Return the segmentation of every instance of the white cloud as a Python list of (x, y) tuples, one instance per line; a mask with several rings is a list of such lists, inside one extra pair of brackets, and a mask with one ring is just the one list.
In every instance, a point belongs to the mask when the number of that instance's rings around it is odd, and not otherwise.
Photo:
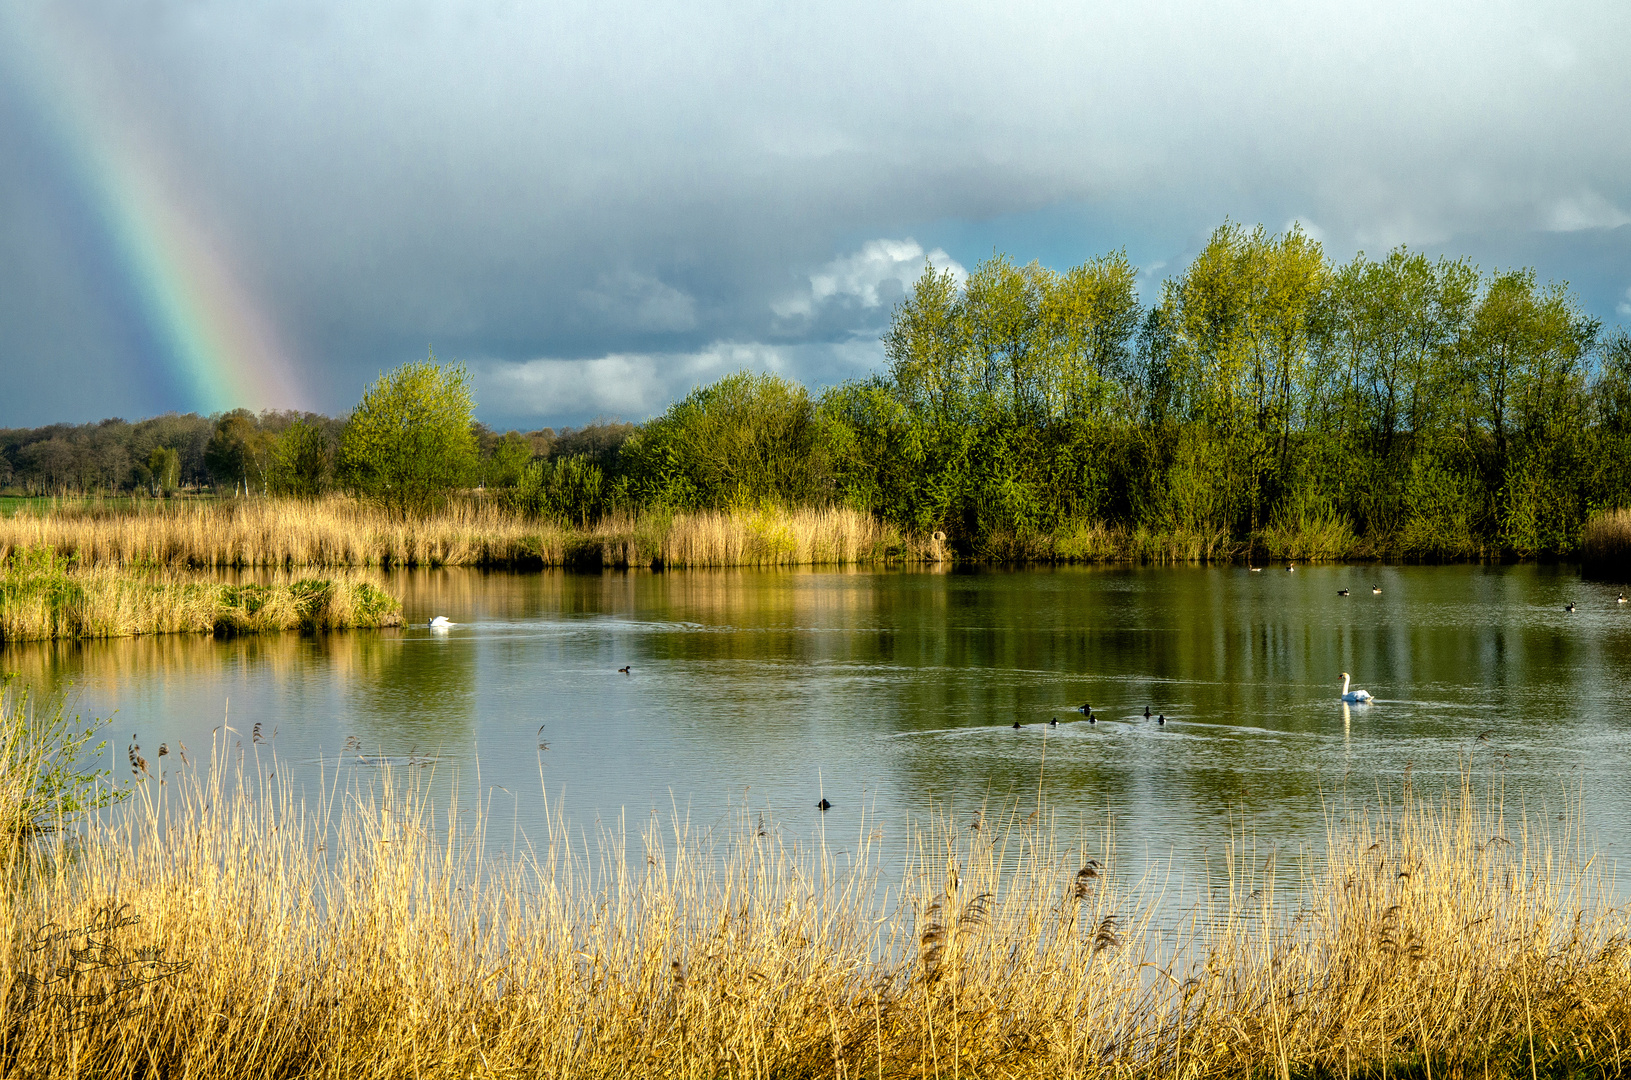
[(734, 370), (775, 370), (775, 350), (760, 346), (719, 343), (694, 353), (620, 353), (585, 359), (542, 358), (518, 363), (496, 362), (477, 366), (478, 400), (489, 404), (481, 411), (517, 415), (558, 416), (597, 415), (642, 419), (663, 409), (675, 396), (676, 384), (701, 384)]
[(1325, 230), (1304, 216), (1297, 216), (1289, 219), (1282, 228), (1282, 233), (1290, 233), (1293, 228), (1300, 228), (1305, 235), (1316, 243), (1324, 244), (1328, 238)]
[(620, 353), (581, 359), (540, 358), (518, 363), (494, 361), (473, 364), (480, 416), (502, 419), (505, 424), (536, 421), (576, 423), (588, 418), (613, 416), (638, 421), (659, 412), (694, 389), (737, 371), (773, 372), (815, 388), (865, 374), (881, 361), (881, 345), (872, 339), (834, 344), (773, 345), (755, 342), (717, 342), (694, 352)]
[(1628, 287), (1625, 292), (1625, 299), (1620, 302), (1616, 308), (1617, 313), (1623, 317), (1631, 317), (1631, 287)]
[(880, 239), (869, 241), (858, 252), (834, 259), (809, 277), (809, 289), (773, 302), (772, 310), (780, 318), (811, 317), (817, 309), (829, 303), (849, 301), (863, 308), (876, 308), (904, 294), (921, 275), (926, 262), (938, 270), (949, 270), (960, 285), (968, 276), (966, 269), (941, 248), (926, 253), (916, 240), (907, 238), (903, 240)]
[(1544, 229), (1555, 232), (1572, 232), (1590, 229), (1616, 228), (1631, 222), (1631, 215), (1620, 209), (1596, 192), (1587, 191), (1579, 195), (1554, 201), (1543, 213)]

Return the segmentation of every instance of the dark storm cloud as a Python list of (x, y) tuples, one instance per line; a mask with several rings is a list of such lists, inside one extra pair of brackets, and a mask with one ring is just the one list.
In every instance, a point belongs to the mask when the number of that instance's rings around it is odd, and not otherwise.
[[(69, 32), (91, 39), (184, 175), (194, 203), (233, 238), (240, 265), (296, 348), (325, 408), (345, 408), (368, 376), (433, 347), (476, 368), (485, 417), (513, 423), (649, 412), (696, 383), (743, 365), (820, 381), (846, 377), (878, 361), (877, 330), (924, 257), (968, 266), (997, 248), (1061, 265), (1125, 244), (1159, 279), (1226, 216), (1276, 227), (1301, 219), (1339, 256), (1401, 244), (1477, 254), (1482, 262), (1544, 261), (1611, 320), (1631, 281), (1624, 237), (1631, 191), (1625, 68), (1616, 53), (1631, 26), (1619, 5), (1309, 4), (1036, 5), (458, 4), (111, 2), (77, 7)], [(51, 327), (96, 325), (82, 284), (53, 306), (0, 304), (0, 339), (48, 353)], [(79, 414), (77, 404), (0, 373), (0, 422)], [(0, 289), (17, 290), (19, 266), (68, 258), (12, 222)]]

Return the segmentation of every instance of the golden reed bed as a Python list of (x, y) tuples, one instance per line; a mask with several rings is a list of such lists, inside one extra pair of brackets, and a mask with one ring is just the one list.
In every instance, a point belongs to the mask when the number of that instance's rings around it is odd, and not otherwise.
[(346, 497), (318, 500), (250, 499), (205, 503), (154, 504), (151, 508), (111, 510), (66, 505), (40, 515), (20, 514), (0, 520), (0, 557), (10, 549), (48, 549), (64, 555), (76, 553), (89, 565), (155, 565), (199, 568), (376, 566), (547, 566), (578, 565), (754, 566), (858, 563), (912, 555), (899, 533), (869, 516), (845, 508), (613, 515), (588, 528), (568, 528), (556, 522), (522, 519), (490, 504), (463, 502), (428, 516), (407, 519)]
[(1039, 814), (984, 824), (937, 822), (914, 833), (908, 866), (883, 868), (871, 832), (788, 844), (773, 826), (631, 839), (607, 833), (588, 852), (558, 820), (533, 849), (504, 856), (484, 849), (485, 814), (436, 815), (415, 785), (385, 774), (296, 795), (278, 763), (249, 747), (198, 771), (179, 765), (112, 817), (13, 864), (0, 919), (0, 1070), (14, 1076), (243, 1078), (666, 1077), (688, 1078), (867, 1077), (1617, 1076), (1631, 1060), (1631, 974), (1624, 921), (1564, 833), (1539, 832), (1466, 784), (1433, 802), (1406, 795), (1392, 810), (1332, 819), (1326, 851), (1309, 859), (1303, 891), (1277, 893), (1250, 845), (1234, 844), (1208, 898), (1172, 939), (1151, 922), (1161, 893), (1154, 879), (1129, 880), (1102, 837), (1068, 841)]
[(279, 574), (271, 582), (230, 584), (185, 571), (110, 565), (83, 567), (76, 558), (63, 559), (48, 551), (15, 549), (0, 555), (0, 642), (122, 637), (169, 633), (253, 634), (296, 629), (310, 631), (401, 625), (401, 602), (375, 583), (345, 572), (322, 579)]

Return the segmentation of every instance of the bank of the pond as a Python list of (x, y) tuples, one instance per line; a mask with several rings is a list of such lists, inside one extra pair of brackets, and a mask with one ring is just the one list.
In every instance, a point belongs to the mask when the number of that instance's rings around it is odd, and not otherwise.
[(432, 514), (404, 516), (358, 500), (337, 496), (321, 500), (249, 499), (169, 505), (155, 500), (134, 509), (102, 509), (93, 504), (67, 505), (0, 520), (0, 555), (13, 548), (43, 549), (80, 558), (86, 565), (153, 565), (197, 568), (407, 566), (476, 566), (506, 568), (629, 566), (701, 567), (847, 564), (921, 560), (938, 554), (932, 540), (922, 544), (866, 514), (843, 508), (680, 513), (652, 512), (609, 515), (586, 527), (520, 516), (483, 500), (463, 498)]
[(291, 630), (324, 630), (401, 625), (401, 602), (374, 583), (345, 576), (242, 584), (217, 581), (184, 572), (128, 566), (83, 566), (77, 558), (62, 558), (47, 550), (14, 550), (0, 557), (0, 643), (60, 639), (104, 638), (169, 633), (247, 634)]
[(171, 765), (166, 786), (144, 780), (125, 814), (94, 819), (76, 836), (44, 833), (29, 858), (14, 861), (1, 906), (0, 1065), (8, 1075), (370, 1078), (495, 1076), (656, 1077), (1179, 1077), (1419, 1075), (1518, 1077), (1622, 1074), (1631, 1063), (1631, 964), (1626, 925), (1565, 827), (1530, 818), (1467, 785), (1429, 801), (1404, 793), (1378, 812), (1336, 815), (1324, 850), (1310, 856), (1306, 891), (1277, 894), (1250, 844), (1230, 845), (1203, 913), (1173, 936), (1150, 920), (1162, 883), (1144, 878), (1100, 836), (1067, 836), (1024, 809), (975, 831), (947, 822), (919, 829), (906, 867), (885, 867), (864, 837), (841, 853), (783, 839), (773, 824), (645, 839), (606, 836), (594, 858), (563, 824), (507, 860), (482, 851), (480, 818), (443, 818), (399, 778), (384, 776), (305, 801), (285, 775), (218, 762), (202, 771)]
[(317, 501), (273, 498), (98, 503), (94, 500), (62, 500), (0, 520), (0, 555), (11, 549), (46, 549), (93, 565), (207, 568), (407, 566), (470, 566), (519, 569), (557, 567), (750, 567), (916, 563), (963, 561), (1017, 564), (1226, 562), (1231, 561), (1359, 561), (1385, 558), (1481, 559), (1501, 554), (1477, 548), (1407, 553), (1375, 545), (1340, 520), (1320, 518), (1275, 524), (1242, 539), (1219, 530), (1191, 530), (1078, 522), (1048, 534), (1000, 531), (974, 539), (912, 534), (866, 513), (840, 506), (683, 512), (648, 510), (613, 513), (583, 524), (517, 514), (490, 500), (463, 497), (432, 513), (404, 516), (356, 499), (334, 496)]

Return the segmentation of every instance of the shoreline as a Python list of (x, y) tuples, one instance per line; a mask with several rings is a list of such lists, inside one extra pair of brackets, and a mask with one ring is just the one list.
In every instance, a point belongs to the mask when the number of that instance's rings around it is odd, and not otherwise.
[(652, 510), (611, 513), (588, 525), (512, 514), (493, 500), (460, 499), (431, 514), (409, 518), (345, 496), (311, 501), (279, 497), (102, 505), (92, 500), (0, 517), (0, 559), (15, 550), (47, 550), (90, 566), (142, 566), (199, 570), (261, 568), (301, 569), (472, 566), (496, 570), (730, 567), (950, 564), (955, 566), (1138, 565), (1282, 565), (1286, 563), (1411, 564), (1578, 562), (1590, 572), (1617, 574), (1631, 562), (1631, 515), (1623, 511), (1594, 518), (1577, 553), (1526, 555), (1479, 546), (1453, 550), (1419, 550), (1362, 539), (1340, 525), (1264, 529), (1244, 539), (1225, 534), (1080, 523), (1056, 534), (997, 533), (972, 539), (922, 536), (847, 507), (679, 512)]

